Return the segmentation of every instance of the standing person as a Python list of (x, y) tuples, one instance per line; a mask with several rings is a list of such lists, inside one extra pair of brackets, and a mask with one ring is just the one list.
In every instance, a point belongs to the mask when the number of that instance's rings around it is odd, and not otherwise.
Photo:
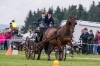
[(5, 37), (1, 31), (0, 33), (0, 50), (4, 50), (4, 49)]
[[(81, 30), (81, 36), (83, 32), (84, 34), (84, 29)], [(82, 38), (79, 38), (80, 42), (81, 44), (82, 42)]]
[[(92, 30), (91, 29), (88, 37), (88, 52), (89, 54), (93, 53), (93, 44), (92, 46), (93, 42), (94, 35)], [(89, 44), (90, 44), (90, 45), (89, 46)]]
[(80, 37), (82, 40), (82, 54), (86, 54), (84, 53), (88, 54), (87, 41), (88, 35), (89, 37), (88, 29), (86, 28), (84, 28), (84, 32), (82, 33)]
[(18, 34), (18, 26), (15, 21), (16, 20), (12, 20), (10, 27), (13, 33), (13, 38), (15, 38)]
[(10, 23), (10, 28), (13, 29), (12, 23)]
[(43, 10), (41, 13), (41, 17), (38, 18), (36, 22), (39, 22), (40, 23), (40, 27), (43, 27), (47, 25), (44, 23), (45, 17), (45, 12)]
[(100, 54), (100, 32), (98, 30), (98, 54)]
[(54, 27), (54, 20), (52, 16), (52, 11), (48, 11), (48, 13), (45, 17), (45, 24), (50, 27), (50, 25), (51, 23)]
[(97, 29), (95, 35), (94, 40), (93, 51), (94, 54), (98, 55), (98, 50), (97, 52), (98, 44), (98, 37), (99, 31)]
[(12, 29), (10, 27), (8, 30), (8, 33), (6, 35), (7, 45), (8, 49), (10, 45), (11, 45), (12, 41)]
[[(7, 40), (5, 40), (4, 46), (4, 50), (5, 50), (9, 49), (7, 47)], [(4, 29), (3, 31), (3, 35), (6, 36), (7, 32), (7, 29)]]

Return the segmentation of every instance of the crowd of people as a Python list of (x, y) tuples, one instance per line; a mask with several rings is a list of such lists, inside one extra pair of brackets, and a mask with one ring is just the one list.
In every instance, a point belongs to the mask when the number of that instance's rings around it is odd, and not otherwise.
[(2, 31), (0, 31), (0, 50), (8, 49), (11, 43), (12, 35), (11, 28), (7, 28)]
[(96, 55), (100, 54), (100, 34), (99, 30), (96, 30), (95, 34), (93, 34), (93, 30), (88, 31), (87, 27), (86, 29), (85, 27), (83, 30), (82, 28), (81, 34), (79, 40), (82, 41), (82, 54), (96, 54)]
[(0, 50), (5, 50), (3, 49), (7, 50), (10, 46), (12, 42), (12, 36), (13, 36), (17, 33), (18, 33), (17, 27), (16, 29), (15, 29), (12, 24), (16, 24), (14, 20), (12, 20), (11, 24), (10, 22), (10, 27), (8, 28), (3, 29), (5, 30), (0, 31)]

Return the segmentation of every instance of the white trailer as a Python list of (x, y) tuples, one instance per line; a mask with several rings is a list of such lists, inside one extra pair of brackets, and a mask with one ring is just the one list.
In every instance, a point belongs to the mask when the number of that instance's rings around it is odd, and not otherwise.
[[(89, 29), (87, 30), (90, 31), (88, 30), (93, 30), (94, 36), (96, 31), (96, 30), (100, 30), (100, 23), (98, 22), (92, 22), (88, 21), (76, 20), (77, 21), (77, 25), (75, 27), (75, 31), (73, 35), (74, 37), (74, 39), (77, 43), (79, 40), (79, 38), (81, 34), (81, 30), (85, 28)], [(62, 26), (66, 24), (67, 20), (62, 20), (60, 27), (61, 26)]]

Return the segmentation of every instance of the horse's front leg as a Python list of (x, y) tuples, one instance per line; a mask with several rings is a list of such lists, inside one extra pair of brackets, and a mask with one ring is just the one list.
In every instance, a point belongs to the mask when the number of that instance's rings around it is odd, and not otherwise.
[(61, 55), (63, 52), (61, 46), (61, 41), (57, 41), (58, 45), (59, 53), (59, 58), (60, 62), (62, 59)]
[(38, 56), (37, 60), (40, 60), (41, 53), (43, 48), (39, 50)]
[(50, 55), (52, 51), (53, 49), (54, 51), (55, 46), (51, 45), (50, 48), (50, 50), (48, 50), (48, 60), (52, 60), (50, 59)]
[(73, 45), (71, 42), (71, 46), (70, 55), (71, 57), (75, 57), (72, 55), (74, 54)]
[(40, 60), (41, 53), (44, 45), (44, 43), (39, 50), (38, 48), (39, 51), (37, 60)]

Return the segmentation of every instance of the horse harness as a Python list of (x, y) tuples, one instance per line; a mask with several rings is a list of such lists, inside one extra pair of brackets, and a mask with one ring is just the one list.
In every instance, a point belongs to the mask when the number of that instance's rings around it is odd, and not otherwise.
[[(57, 30), (54, 32), (54, 35), (56, 36), (50, 39), (49, 38), (52, 36), (53, 34), (50, 37), (45, 36), (45, 38), (47, 38), (47, 40), (44, 40), (43, 42), (47, 42), (51, 40), (56, 39), (56, 41), (59, 36), (72, 36), (72, 33), (62, 33), (62, 34), (59, 34), (57, 35), (57, 32), (61, 27), (58, 27)], [(48, 39), (49, 39), (49, 40)]]

